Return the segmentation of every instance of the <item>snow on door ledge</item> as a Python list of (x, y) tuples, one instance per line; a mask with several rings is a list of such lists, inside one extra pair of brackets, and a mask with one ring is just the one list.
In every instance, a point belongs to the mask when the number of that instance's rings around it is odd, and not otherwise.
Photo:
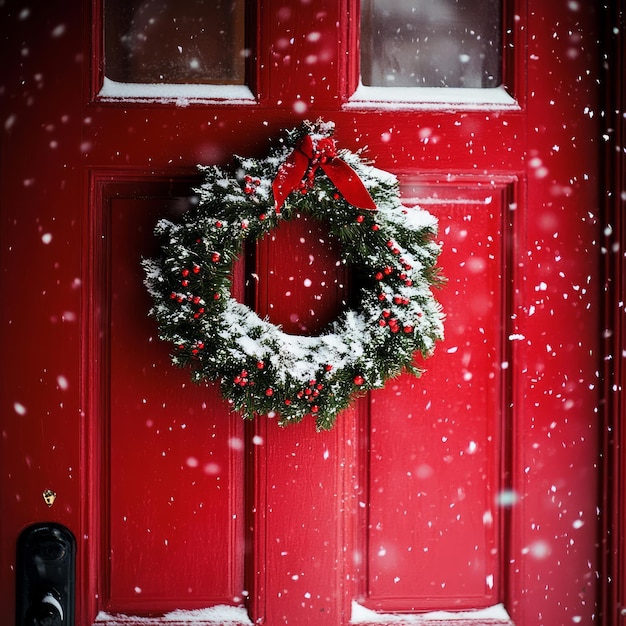
[(409, 626), (515, 626), (502, 604), (495, 605), (484, 609), (471, 610), (455, 612), (439, 611), (410, 615), (390, 614), (378, 613), (353, 602), (351, 624), (358, 626), (382, 625)]
[(206, 609), (188, 610), (175, 610), (160, 617), (141, 617), (118, 614), (110, 614), (100, 611), (93, 626), (101, 625), (106, 626), (146, 626), (164, 624), (171, 626), (181, 626), (191, 624), (197, 624), (228, 626), (253, 626), (245, 608), (226, 605), (218, 605)]
[[(358, 626), (382, 625), (411, 626), (515, 626), (501, 603), (485, 609), (455, 612), (437, 611), (415, 615), (405, 615), (378, 613), (353, 602), (351, 624)], [(197, 610), (176, 610), (159, 617), (141, 617), (122, 615), (113, 615), (103, 612), (99, 613), (94, 625), (113, 626), (145, 626), (163, 624), (170, 626), (183, 626), (188, 624), (230, 626), (253, 626), (244, 608), (223, 605)]]

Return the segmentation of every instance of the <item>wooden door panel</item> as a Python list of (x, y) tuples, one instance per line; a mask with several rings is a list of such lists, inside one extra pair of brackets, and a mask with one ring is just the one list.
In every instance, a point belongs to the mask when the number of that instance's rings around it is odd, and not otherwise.
[(140, 259), (156, 254), (158, 242), (151, 234), (158, 218), (175, 218), (189, 206), (188, 199), (168, 189), (168, 185), (137, 180), (134, 185), (111, 182), (103, 187), (104, 248), (100, 257), (107, 260), (108, 320), (104, 330), (108, 348), (108, 388), (102, 398), (106, 410), (102, 434), (107, 470), (104, 480), (108, 501), (103, 527), (109, 559), (106, 563), (107, 608), (113, 612), (164, 611), (179, 608), (200, 608), (213, 604), (241, 601), (243, 586), (243, 425), (238, 417), (232, 414), (215, 386), (193, 386), (187, 372), (173, 367), (168, 356), (169, 346), (157, 340), (155, 321), (146, 317), (151, 303), (146, 291), (140, 287), (143, 277)]
[(502, 337), (505, 328), (506, 254), (507, 185), (481, 186), (481, 182), (414, 184), (406, 182), (403, 193), (431, 209), (440, 219), (440, 237), (444, 244), (439, 264), (448, 282), (438, 295), (446, 313), (446, 339), (424, 365), (426, 372), (419, 380), (406, 375), (371, 394), (368, 424), (361, 435), (368, 439), (367, 476), (368, 493), (366, 605), (376, 609), (403, 610), (451, 607), (462, 608), (493, 605), (502, 587), (500, 516), (498, 496), (501, 490), (502, 436), (507, 433), (507, 415), (502, 408), (507, 366)]
[[(254, 536), (256, 540), (256, 561), (263, 574), (257, 579), (253, 619), (264, 618), (268, 624), (287, 622), (294, 603), (298, 606), (298, 619), (303, 623), (330, 625), (345, 622), (349, 613), (348, 581), (345, 566), (345, 550), (337, 547), (346, 544), (347, 522), (351, 513), (350, 498), (345, 496), (352, 474), (348, 441), (353, 437), (354, 411), (348, 410), (341, 414), (331, 432), (315, 432), (315, 416), (306, 416), (302, 423), (281, 429), (271, 417), (255, 425), (255, 445), (253, 449), (255, 484)], [(348, 295), (349, 272), (340, 261), (339, 244), (328, 239), (328, 230), (324, 225), (303, 214), (282, 224), (258, 244), (256, 256), (258, 287), (256, 294), (256, 311), (293, 334), (317, 335), (345, 308)]]

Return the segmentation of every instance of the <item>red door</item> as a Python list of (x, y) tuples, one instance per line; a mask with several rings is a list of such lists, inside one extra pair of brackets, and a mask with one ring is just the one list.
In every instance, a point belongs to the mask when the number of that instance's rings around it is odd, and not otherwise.
[[(0, 595), (3, 607), (13, 616), (17, 537), (30, 523), (57, 522), (69, 528), (77, 540), (76, 625), (128, 623), (137, 615), (154, 624), (194, 618), (201, 623), (329, 624), (368, 623), (377, 614), (475, 610), (473, 623), (590, 624), (605, 608), (598, 601), (604, 586), (598, 555), (602, 384), (600, 257), (600, 25), (594, 3), (494, 2), (475, 25), (467, 11), (463, 29), (451, 29), (433, 45), (438, 20), (457, 20), (444, 3), (397, 13), (398, 29), (380, 1), (219, 3), (220, 18), (205, 18), (204, 4), (191, 2), (177, 17), (156, 7), (75, 0), (62, 6), (2, 7), (0, 188), (2, 305)], [(437, 295), (446, 312), (446, 334), (419, 380), (405, 374), (352, 405), (329, 432), (317, 433), (312, 419), (284, 430), (265, 416), (247, 424), (229, 410), (216, 387), (193, 386), (186, 372), (173, 368), (148, 314), (150, 299), (142, 284), (141, 258), (159, 251), (152, 229), (162, 216), (175, 220), (189, 207), (198, 163), (228, 165), (233, 155), (265, 157), (270, 140), (308, 118), (334, 120), (339, 146), (365, 151), (376, 166), (399, 176), (404, 204), (425, 207), (439, 218), (445, 286)], [(342, 309), (343, 290), (309, 290), (310, 256), (316, 255), (313, 283), (326, 271), (332, 284), (351, 280), (336, 273), (337, 250), (319, 244), (325, 233), (301, 219), (282, 227), (256, 250), (256, 310), (297, 333), (315, 332)], [(406, 25), (419, 29), (431, 62), (416, 85), (404, 72), (406, 49), (392, 36)], [(234, 292), (242, 299), (250, 296), (244, 262), (235, 266)], [(139, 39), (141, 55), (118, 52)], [(385, 82), (397, 59), (394, 80), (410, 82), (396, 87)], [(156, 88), (139, 84), (142, 76), (170, 85)], [(475, 57), (492, 60), (476, 75)], [(51, 506), (41, 496), (47, 488), (57, 495)], [(472, 55), (462, 51), (469, 32), (473, 39)], [(225, 32), (232, 46), (212, 45)], [(173, 69), (162, 60), (185, 58)]]

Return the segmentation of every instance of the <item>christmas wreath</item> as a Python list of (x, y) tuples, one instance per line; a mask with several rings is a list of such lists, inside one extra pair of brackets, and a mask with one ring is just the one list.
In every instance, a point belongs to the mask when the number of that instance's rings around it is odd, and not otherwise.
[[(318, 429), (330, 429), (340, 411), (348, 407), (356, 394), (383, 387), (386, 381), (405, 370), (419, 376), (422, 371), (413, 363), (416, 351), (427, 357), (443, 334), (441, 308), (432, 295), (431, 287), (441, 282), (435, 265), (440, 249), (434, 240), (438, 223), (430, 213), (418, 207), (407, 208), (401, 203), (397, 178), (364, 162), (359, 154), (336, 148), (333, 124), (318, 121), (287, 132), (265, 159), (238, 158), (233, 175), (216, 166), (199, 166), (204, 182), (195, 190), (197, 203), (184, 214), (179, 224), (162, 218), (154, 230), (163, 243), (160, 258), (144, 259), (145, 283), (154, 301), (150, 313), (158, 322), (160, 339), (173, 343), (172, 362), (179, 367), (189, 366), (193, 382), (219, 380), (222, 393), (246, 419), (258, 414), (276, 416), (282, 426), (299, 421), (309, 414), (315, 418)], [(282, 222), (302, 214), (323, 221), (340, 244), (342, 262), (350, 265), (355, 279), (358, 305), (343, 312), (321, 336), (294, 336), (287, 333), (230, 296), (232, 267), (247, 240), (260, 240)]]

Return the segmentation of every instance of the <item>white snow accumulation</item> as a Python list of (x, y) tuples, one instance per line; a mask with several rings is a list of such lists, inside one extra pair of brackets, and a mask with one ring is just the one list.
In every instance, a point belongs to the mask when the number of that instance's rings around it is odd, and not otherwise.
[(353, 601), (351, 624), (395, 624), (399, 626), (445, 626), (449, 624), (452, 626), (473, 625), (513, 626), (513, 622), (502, 604), (498, 604), (484, 609), (468, 610), (455, 612), (443, 611), (436, 611), (419, 614), (391, 614), (379, 613), (368, 609)]
[[(514, 626), (503, 605), (499, 604), (483, 609), (459, 611), (457, 612), (439, 611), (417, 614), (397, 614), (379, 613), (368, 609), (353, 601), (352, 606), (351, 624), (357, 625), (374, 624), (394, 624), (398, 626)], [(208, 608), (193, 610), (175, 610), (160, 617), (141, 617), (99, 612), (95, 624), (102, 624), (106, 626), (120, 626), (168, 624), (196, 624), (228, 626), (253, 626), (245, 608), (225, 605), (219, 605)]]
[(219, 605), (208, 608), (192, 610), (186, 610), (178, 609), (157, 618), (153, 617), (140, 617), (117, 614), (112, 615), (101, 611), (96, 618), (96, 624), (103, 624), (107, 626), (126, 626), (146, 624), (198, 624), (226, 626), (252, 626), (252, 622), (249, 618), (245, 608), (226, 605)]
[(98, 97), (105, 100), (137, 101), (142, 100), (167, 103), (173, 102), (182, 107), (191, 102), (211, 100), (223, 103), (250, 104), (255, 103), (255, 99), (249, 88), (243, 85), (221, 85), (146, 83), (124, 83), (112, 80), (105, 77)]
[[(359, 85), (347, 104), (347, 108), (386, 108), (390, 109), (417, 108), (440, 108), (445, 105), (470, 109), (501, 109), (515, 110), (520, 108), (518, 103), (507, 92), (503, 87), (485, 89), (455, 88), (376, 87)], [(128, 83), (115, 81), (105, 77), (98, 98), (105, 100), (173, 102), (183, 107), (190, 102), (205, 101), (219, 101), (223, 103), (252, 104), (256, 101), (254, 95), (246, 85), (223, 85), (156, 83)]]
[(520, 108), (518, 103), (501, 87), (483, 89), (438, 87), (427, 88), (403, 87), (388, 87), (366, 86), (361, 84), (350, 98), (346, 108), (383, 108), (396, 110), (406, 108), (428, 108), (441, 109), (443, 105), (448, 105), (452, 108), (479, 109), (516, 110)]

